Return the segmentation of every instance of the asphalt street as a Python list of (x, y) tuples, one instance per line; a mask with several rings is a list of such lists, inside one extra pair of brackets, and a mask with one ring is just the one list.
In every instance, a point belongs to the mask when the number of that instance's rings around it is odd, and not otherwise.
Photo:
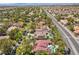
[(75, 40), (70, 34), (70, 33), (67, 32), (67, 30), (65, 30), (65, 28), (61, 26), (58, 22), (55, 17), (50, 14), (44, 9), (44, 10), (48, 16), (52, 19), (52, 21), (54, 24), (58, 29), (61, 34), (61, 35), (63, 39), (63, 40), (71, 50), (71, 54), (74, 55), (78, 55), (79, 53), (79, 46), (77, 42)]

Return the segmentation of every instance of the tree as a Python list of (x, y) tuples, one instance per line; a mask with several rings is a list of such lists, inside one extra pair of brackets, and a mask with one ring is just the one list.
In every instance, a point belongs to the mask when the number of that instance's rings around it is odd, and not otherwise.
[(69, 24), (72, 24), (74, 21), (74, 19), (70, 17), (67, 19)]
[(68, 24), (68, 29), (72, 31), (74, 31), (74, 27), (71, 23), (69, 26)]
[(22, 38), (22, 32), (20, 31), (18, 31), (15, 36), (17, 42), (20, 38)]
[(1, 29), (0, 27), (0, 36), (2, 36), (6, 35), (6, 28), (2, 27)]
[(2, 39), (4, 40), (0, 40), (0, 52), (1, 50), (3, 54), (9, 54), (7, 55), (11, 54), (12, 46), (15, 45), (16, 42), (10, 39)]
[(9, 35), (12, 40), (14, 40), (18, 41), (20, 37), (21, 39), (22, 37), (22, 32), (17, 28), (15, 29), (11, 31), (10, 31)]
[(16, 54), (19, 55), (27, 55), (31, 54), (32, 46), (30, 45), (30, 41), (29, 43), (27, 39), (23, 39), (22, 44), (20, 44), (20, 45), (16, 50)]
[(59, 22), (61, 19), (61, 15), (57, 15), (56, 18)]
[(31, 21), (30, 20), (30, 24), (29, 22), (25, 27), (25, 29), (30, 30), (32, 30), (32, 32), (35, 28), (35, 23)]

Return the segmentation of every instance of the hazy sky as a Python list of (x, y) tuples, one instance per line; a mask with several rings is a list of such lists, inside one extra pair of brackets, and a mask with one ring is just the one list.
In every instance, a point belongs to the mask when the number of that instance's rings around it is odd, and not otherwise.
[(79, 0), (0, 0), (0, 3), (17, 3), (15, 2), (22, 3), (79, 3)]

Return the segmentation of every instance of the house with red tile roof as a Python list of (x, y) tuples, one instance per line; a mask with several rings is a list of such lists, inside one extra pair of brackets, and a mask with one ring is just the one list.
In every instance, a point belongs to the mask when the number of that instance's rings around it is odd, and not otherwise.
[(48, 50), (48, 45), (52, 43), (51, 41), (47, 40), (38, 40), (35, 42), (35, 46), (34, 46), (32, 51), (34, 52), (41, 51), (47, 51), (49, 54), (50, 52), (49, 48)]

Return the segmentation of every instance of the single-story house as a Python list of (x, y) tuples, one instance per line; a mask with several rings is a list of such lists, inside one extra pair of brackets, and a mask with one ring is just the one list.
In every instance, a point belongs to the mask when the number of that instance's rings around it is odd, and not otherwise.
[(50, 53), (50, 51), (47, 46), (52, 43), (50, 40), (38, 40), (35, 42), (35, 46), (33, 48), (33, 52), (44, 51), (48, 51), (46, 52)]
[(13, 30), (19, 27), (13, 26), (12, 26), (8, 28), (7, 33), (8, 33)]
[(74, 32), (75, 34), (79, 34), (79, 26), (74, 26)]
[(68, 20), (60, 20), (60, 23), (64, 25), (67, 25), (68, 24)]

